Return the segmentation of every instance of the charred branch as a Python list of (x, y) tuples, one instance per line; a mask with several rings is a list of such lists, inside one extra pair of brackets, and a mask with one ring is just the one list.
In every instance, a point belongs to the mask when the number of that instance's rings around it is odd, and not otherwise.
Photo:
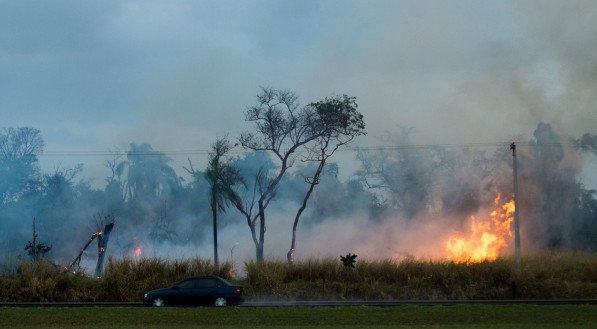
[[(98, 247), (98, 258), (94, 275), (96, 277), (100, 277), (103, 272), (103, 264), (105, 256), (107, 246), (109, 239), (110, 234), (114, 226), (114, 221), (105, 225), (103, 229), (96, 232), (94, 232), (70, 265), (70, 269), (74, 271), (80, 268), (80, 263), (82, 256), (85, 251), (94, 240), (97, 239)], [(112, 217), (105, 217), (108, 218), (114, 218)]]

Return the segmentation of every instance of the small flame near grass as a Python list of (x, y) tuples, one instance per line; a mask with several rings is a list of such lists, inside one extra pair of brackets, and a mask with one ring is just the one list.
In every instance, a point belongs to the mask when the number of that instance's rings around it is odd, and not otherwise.
[(133, 254), (133, 258), (135, 261), (139, 261), (140, 260), (143, 253), (144, 245), (142, 242), (138, 241), (135, 239), (133, 248), (132, 252)]

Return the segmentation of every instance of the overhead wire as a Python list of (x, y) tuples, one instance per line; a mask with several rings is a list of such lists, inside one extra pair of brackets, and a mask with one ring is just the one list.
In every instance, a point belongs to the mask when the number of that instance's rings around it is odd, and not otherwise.
[[(374, 151), (397, 150), (420, 149), (451, 148), (465, 148), (469, 149), (476, 148), (503, 147), (509, 147), (510, 142), (487, 142), (485, 143), (445, 143), (423, 144), (405, 144), (383, 145), (359, 146), (351, 146), (338, 150), (343, 152)], [(89, 151), (59, 151), (55, 150), (45, 151), (37, 156), (59, 156), (66, 157), (89, 156), (122, 156), (126, 155), (145, 156), (156, 156), (207, 155), (212, 151), (208, 149), (201, 149), (175, 150), (164, 149), (148, 152), (134, 152), (104, 151), (97, 150)], [(536, 144), (529, 142), (524, 143), (516, 142), (516, 146), (527, 147), (552, 147), (579, 148), (579, 145), (572, 143), (552, 143)], [(234, 149), (229, 152), (232, 154), (242, 154), (251, 151), (247, 149), (239, 150)], [(595, 144), (582, 144), (586, 147), (597, 147)]]

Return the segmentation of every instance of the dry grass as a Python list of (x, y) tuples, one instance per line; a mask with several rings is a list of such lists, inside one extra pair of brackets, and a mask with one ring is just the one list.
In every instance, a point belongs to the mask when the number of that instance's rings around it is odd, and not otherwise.
[(518, 285), (518, 289), (521, 295), (528, 298), (597, 298), (597, 254), (577, 253), (561, 253), (549, 252), (524, 260), (520, 269), (514, 272), (514, 278)]
[(334, 259), (310, 259), (289, 265), (284, 262), (275, 262), (267, 261), (263, 263), (251, 262), (246, 263), (247, 275), (247, 284), (254, 299), (274, 298), (281, 299), (351, 299), (380, 300), (421, 299), (457, 299), (566, 298), (595, 298), (597, 294), (597, 254), (575, 253), (546, 253), (525, 259), (519, 268), (513, 260), (507, 259), (470, 264), (449, 262), (408, 259), (397, 262), (392, 260), (370, 261), (359, 261), (354, 269), (343, 267), (339, 261)]
[(230, 278), (231, 263), (225, 263), (216, 268), (211, 262), (199, 259), (177, 260), (172, 261), (155, 258), (136, 261), (128, 259), (120, 260), (108, 259), (105, 271), (105, 275), (101, 278), (95, 279), (83, 274), (74, 274), (65, 268), (44, 261), (34, 262), (24, 262), (20, 264), (15, 274), (0, 277), (0, 301), (9, 302), (55, 302), (104, 301), (141, 301), (144, 291), (166, 286), (190, 276), (201, 275), (216, 275), (226, 278)]
[[(358, 261), (355, 268), (345, 268), (338, 259), (309, 259), (290, 265), (282, 261), (245, 262), (247, 277), (240, 281), (249, 299), (316, 300), (391, 300), (414, 299), (510, 299), (514, 297), (526, 299), (573, 298), (597, 298), (597, 254), (577, 253), (545, 253), (540, 255), (524, 258), (520, 268), (510, 259), (470, 264), (410, 259), (402, 260)], [(231, 280), (232, 265), (227, 262), (216, 268), (211, 262), (199, 259), (171, 260), (153, 258), (137, 261), (108, 259), (104, 277), (95, 279), (79, 274), (74, 274), (61, 267), (43, 261), (34, 263), (23, 262), (13, 271), (0, 276), (0, 302), (140, 301), (144, 291), (167, 286), (188, 276), (214, 274)]]
[(187, 277), (201, 275), (216, 275), (226, 278), (230, 278), (231, 263), (224, 263), (217, 267), (209, 261), (199, 259), (177, 260), (167, 260), (156, 258), (141, 259), (137, 262), (128, 259), (122, 260), (109, 260), (106, 268), (105, 275), (100, 281), (98, 300), (123, 301), (136, 301), (140, 300), (144, 292), (155, 288), (168, 286)]

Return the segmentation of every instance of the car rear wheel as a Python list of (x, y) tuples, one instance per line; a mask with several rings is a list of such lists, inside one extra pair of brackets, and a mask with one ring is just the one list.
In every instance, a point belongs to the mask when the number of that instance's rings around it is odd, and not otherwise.
[(154, 299), (153, 298), (152, 305), (155, 307), (161, 307), (165, 306), (164, 298), (158, 297)]
[(228, 304), (227, 300), (223, 297), (217, 297), (214, 302), (214, 306), (219, 307), (224, 307), (228, 305)]

